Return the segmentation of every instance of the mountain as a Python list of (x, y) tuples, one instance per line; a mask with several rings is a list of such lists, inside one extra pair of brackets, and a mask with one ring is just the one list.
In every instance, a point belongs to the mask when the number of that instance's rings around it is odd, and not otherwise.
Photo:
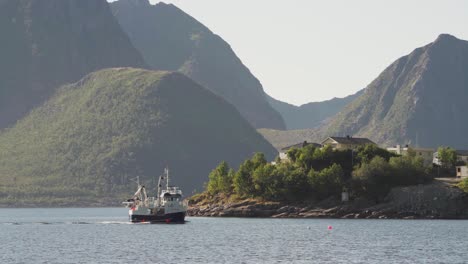
[(364, 94), (354, 101), (338, 114), (333, 119), (329, 124), (320, 129), (320, 135), (356, 135), (368, 137), (381, 144), (391, 145), (396, 144), (408, 144), (425, 147), (435, 147), (443, 145), (459, 148), (468, 148), (468, 124), (466, 120), (468, 116), (467, 104), (468, 100), (468, 42), (446, 34), (441, 34), (434, 42), (415, 50), (410, 54), (399, 59), (386, 68), (365, 90)]
[(60, 85), (78, 80), (88, 73), (102, 68), (126, 66), (139, 67), (145, 67), (145, 63), (140, 54), (134, 47), (112, 14), (108, 4), (105, 0), (49, 0), (45, 1), (29, 0), (0, 0), (0, 34), (2, 38), (0, 53), (0, 128), (10, 126), (36, 106), (44, 102)]
[(154, 69), (159, 70), (180, 71), (211, 91), (221, 96), (236, 107), (243, 116), (256, 128), (267, 128), (284, 129), (285, 125), (279, 113), (272, 108), (268, 102), (267, 97), (260, 82), (239, 59), (229, 45), (220, 37), (216, 35), (199, 22), (172, 4), (160, 3), (152, 6), (148, 0), (120, 0), (110, 4), (115, 16), (135, 46), (141, 53), (148, 64)]
[(364, 90), (361, 90), (356, 93), (343, 98), (334, 98), (330, 100), (319, 102), (312, 102), (300, 106), (296, 106), (280, 101), (268, 96), (268, 99), (273, 108), (281, 114), (288, 130), (298, 130), (315, 128), (325, 123), (328, 118), (332, 117), (344, 108), (344, 107), (363, 94)]
[(76, 83), (62, 87), (43, 105), (35, 109), (13, 127), (0, 133), (0, 203), (59, 205), (119, 204), (124, 195), (130, 195), (136, 186), (130, 181), (137, 176), (151, 189), (155, 187), (155, 179), (167, 164), (170, 168), (172, 176), (171, 183), (178, 185), (189, 195), (194, 189), (201, 190), (210, 172), (220, 161), (225, 160), (236, 168), (242, 160), (256, 152), (264, 152), (270, 160), (278, 153), (238, 112), (233, 106), (180, 73), (160, 72), (129, 68), (104, 69), (91, 74)]
[(290, 130), (284, 130), (262, 129), (256, 130), (271, 144), (279, 151), (283, 148), (297, 144), (306, 141), (310, 143), (320, 143), (326, 138), (321, 138), (318, 134), (317, 129), (312, 129)]

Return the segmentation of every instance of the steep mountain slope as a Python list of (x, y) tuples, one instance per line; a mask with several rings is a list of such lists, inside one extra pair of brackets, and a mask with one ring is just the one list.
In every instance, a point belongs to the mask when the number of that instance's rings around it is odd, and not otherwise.
[(468, 125), (466, 121), (468, 114), (467, 104), (468, 100), (468, 42), (449, 35), (440, 35), (434, 42), (415, 50), (410, 54), (399, 59), (392, 64), (375, 80), (368, 86), (363, 95), (349, 105), (335, 117), (331, 123), (321, 129), (321, 135), (357, 135), (369, 137), (376, 142), (383, 144), (409, 144), (430, 147), (445, 145), (461, 148), (468, 148)]
[(92, 204), (105, 197), (114, 203), (120, 203), (119, 195), (130, 194), (135, 186), (130, 179), (140, 175), (149, 188), (155, 188), (154, 180), (167, 164), (173, 175), (172, 183), (180, 185), (188, 195), (195, 189), (200, 191), (211, 169), (224, 159), (234, 166), (256, 151), (265, 152), (270, 160), (277, 154), (274, 148), (245, 121), (234, 107), (180, 73), (158, 72), (128, 68), (102, 70), (87, 76), (78, 82), (61, 88), (47, 103), (33, 111), (13, 127), (0, 134), (0, 204), (10, 202), (16, 203), (59, 204)]
[(208, 89), (221, 96), (234, 105), (245, 118), (256, 128), (269, 128), (284, 129), (285, 125), (281, 117), (269, 104), (261, 84), (235, 54), (228, 43), (190, 16), (171, 4), (160, 3), (156, 5), (151, 5), (148, 0), (121, 0), (111, 3), (111, 7), (120, 24), (127, 33), (137, 49), (142, 53), (147, 63), (154, 69), (161, 70), (180, 71)]
[(0, 0), (0, 34), (2, 38), (0, 52), (0, 128), (11, 125), (35, 106), (45, 101), (59, 85), (78, 80), (88, 73), (102, 68), (123, 66), (144, 67), (145, 63), (139, 53), (134, 47), (113, 16), (105, 0), (49, 0), (45, 1), (29, 0)]
[(328, 118), (332, 117), (344, 108), (344, 107), (363, 94), (364, 90), (361, 90), (356, 93), (343, 98), (334, 98), (330, 100), (319, 102), (313, 102), (302, 105), (298, 107), (275, 99), (269, 96), (268, 99), (273, 108), (281, 114), (288, 130), (292, 130), (316, 128), (325, 122)]

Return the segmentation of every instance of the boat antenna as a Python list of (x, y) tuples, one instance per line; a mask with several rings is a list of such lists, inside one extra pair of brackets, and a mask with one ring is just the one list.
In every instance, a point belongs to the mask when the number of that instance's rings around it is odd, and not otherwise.
[(140, 177), (138, 176), (134, 177), (136, 178), (129, 179), (132, 181), (136, 183), (137, 183), (138, 186), (140, 186)]
[(166, 180), (166, 189), (169, 190), (169, 181), (170, 183), (169, 176), (169, 168), (167, 167), (165, 168)]

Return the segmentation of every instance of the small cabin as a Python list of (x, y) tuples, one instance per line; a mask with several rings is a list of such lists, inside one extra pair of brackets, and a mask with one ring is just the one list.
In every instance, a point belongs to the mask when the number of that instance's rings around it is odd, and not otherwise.
[(468, 178), (468, 166), (457, 166), (456, 169), (456, 177), (459, 178)]

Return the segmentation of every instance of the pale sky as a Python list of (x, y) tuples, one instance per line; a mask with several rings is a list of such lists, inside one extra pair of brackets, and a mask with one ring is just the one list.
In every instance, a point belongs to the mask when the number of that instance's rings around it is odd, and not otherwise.
[[(417, 48), (434, 41), (440, 33), (449, 33), (459, 38), (468, 40), (468, 0), (291, 0), (167, 0), (163, 2), (174, 4), (201, 22), (228, 42), (243, 62), (262, 83), (266, 92), (275, 98), (297, 105), (309, 102), (326, 100), (335, 97), (343, 97), (353, 93), (366, 86), (393, 61)], [(153, 4), (160, 1), (150, 0)]]

